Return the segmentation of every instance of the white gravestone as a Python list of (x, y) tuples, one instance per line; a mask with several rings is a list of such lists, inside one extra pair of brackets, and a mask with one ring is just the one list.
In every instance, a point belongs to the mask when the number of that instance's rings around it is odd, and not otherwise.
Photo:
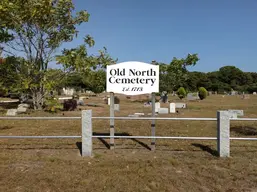
[(155, 112), (158, 112), (160, 107), (160, 103), (158, 102), (156, 102), (155, 105)]
[(29, 108), (30, 105), (25, 103), (21, 104), (20, 105), (19, 103), (18, 108)]
[(9, 116), (16, 116), (17, 112), (17, 109), (8, 109), (6, 115)]
[(168, 114), (169, 112), (168, 108), (159, 108), (158, 113), (161, 114)]
[(119, 111), (120, 109), (120, 108), (119, 104), (114, 104), (114, 111)]
[(242, 110), (228, 110), (229, 112), (237, 115), (238, 116), (244, 116), (244, 111)]
[(178, 108), (186, 108), (186, 104), (184, 103), (175, 103), (175, 107)]
[(176, 113), (176, 110), (175, 103), (170, 103), (170, 113)]
[(108, 97), (108, 105), (110, 105), (110, 97)]
[(19, 108), (17, 108), (17, 113), (26, 113), (27, 109), (28, 108), (21, 107)]
[(257, 93), (255, 92), (253, 92), (253, 95), (256, 95)]

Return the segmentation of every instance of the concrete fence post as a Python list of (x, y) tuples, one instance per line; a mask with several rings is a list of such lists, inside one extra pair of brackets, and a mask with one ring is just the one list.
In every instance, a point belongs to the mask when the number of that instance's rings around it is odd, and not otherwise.
[(217, 147), (218, 153), (220, 157), (229, 157), (230, 155), (230, 113), (227, 111), (218, 111), (217, 114)]
[(82, 113), (82, 156), (92, 156), (92, 110), (83, 110)]

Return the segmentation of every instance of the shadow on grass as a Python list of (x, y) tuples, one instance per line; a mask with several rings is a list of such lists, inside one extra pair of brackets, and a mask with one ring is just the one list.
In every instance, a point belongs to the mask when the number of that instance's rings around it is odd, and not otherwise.
[(76, 145), (80, 152), (81, 157), (82, 155), (82, 142), (76, 142)]
[(253, 127), (245, 126), (234, 126), (236, 127), (231, 127), (231, 131), (232, 131), (241, 135), (250, 136), (256, 136), (257, 134), (257, 128)]
[(20, 102), (13, 102), (9, 103), (0, 103), (0, 107), (5, 108), (3, 109), (8, 109), (17, 108), (18, 104), (20, 104)]
[(211, 149), (209, 146), (196, 143), (193, 143), (192, 145), (201, 149), (202, 150), (207, 152), (214, 156), (218, 156), (218, 151)]
[(11, 126), (0, 126), (0, 130), (6, 130), (14, 128)]
[[(146, 144), (145, 143), (134, 138), (131, 138), (131, 140), (136, 142), (145, 148), (149, 150), (151, 150), (151, 148)], [(110, 149), (110, 144), (107, 142), (105, 138), (98, 138), (105, 146), (108, 149)], [(93, 135), (96, 136), (110, 136), (110, 134), (108, 133), (99, 133), (93, 132)], [(121, 133), (115, 133), (115, 136), (133, 136), (125, 132)], [(82, 152), (82, 143), (80, 142), (76, 142), (76, 145), (80, 151), (80, 155)], [(119, 138), (114, 138), (117, 139)]]

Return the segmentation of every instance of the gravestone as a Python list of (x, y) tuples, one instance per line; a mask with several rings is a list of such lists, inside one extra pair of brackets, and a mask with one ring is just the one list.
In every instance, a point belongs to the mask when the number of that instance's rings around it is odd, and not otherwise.
[(176, 113), (176, 110), (175, 103), (170, 103), (170, 113)]
[(19, 103), (18, 108), (29, 108), (31, 106), (29, 104), (23, 103), (24, 104), (20, 104)]
[(186, 104), (184, 103), (175, 103), (175, 107), (180, 109), (181, 108), (186, 108)]
[(244, 111), (242, 110), (233, 110), (229, 109), (228, 111), (231, 113), (233, 113), (237, 115), (238, 116), (244, 116)]
[(134, 115), (128, 115), (128, 117), (139, 117), (139, 115), (138, 115), (132, 114)]
[(256, 95), (257, 93), (255, 92), (253, 92), (253, 95)]
[(77, 103), (77, 105), (82, 106), (86, 105), (85, 104), (83, 100), (78, 100)]
[(144, 116), (144, 113), (134, 113), (134, 115), (140, 116)]
[(7, 116), (16, 116), (17, 114), (17, 109), (8, 109), (6, 115)]
[(28, 108), (21, 107), (19, 108), (17, 108), (17, 113), (26, 113), (27, 109)]
[(119, 104), (114, 104), (114, 111), (119, 111), (120, 109), (120, 108)]
[(110, 97), (108, 97), (108, 105), (110, 105)]
[(168, 108), (159, 108), (158, 113), (161, 114), (168, 114), (169, 112)]
[(187, 100), (191, 101), (199, 99), (198, 96), (194, 96), (192, 93), (188, 93), (187, 96)]
[(155, 105), (155, 112), (158, 112), (160, 107), (160, 103), (158, 102), (156, 102)]

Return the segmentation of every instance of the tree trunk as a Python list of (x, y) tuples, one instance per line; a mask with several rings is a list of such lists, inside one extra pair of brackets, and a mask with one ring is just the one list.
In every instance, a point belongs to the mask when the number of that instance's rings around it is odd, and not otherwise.
[(42, 87), (37, 89), (32, 93), (33, 104), (34, 110), (41, 110), (43, 109), (44, 101), (45, 92), (43, 88)]

